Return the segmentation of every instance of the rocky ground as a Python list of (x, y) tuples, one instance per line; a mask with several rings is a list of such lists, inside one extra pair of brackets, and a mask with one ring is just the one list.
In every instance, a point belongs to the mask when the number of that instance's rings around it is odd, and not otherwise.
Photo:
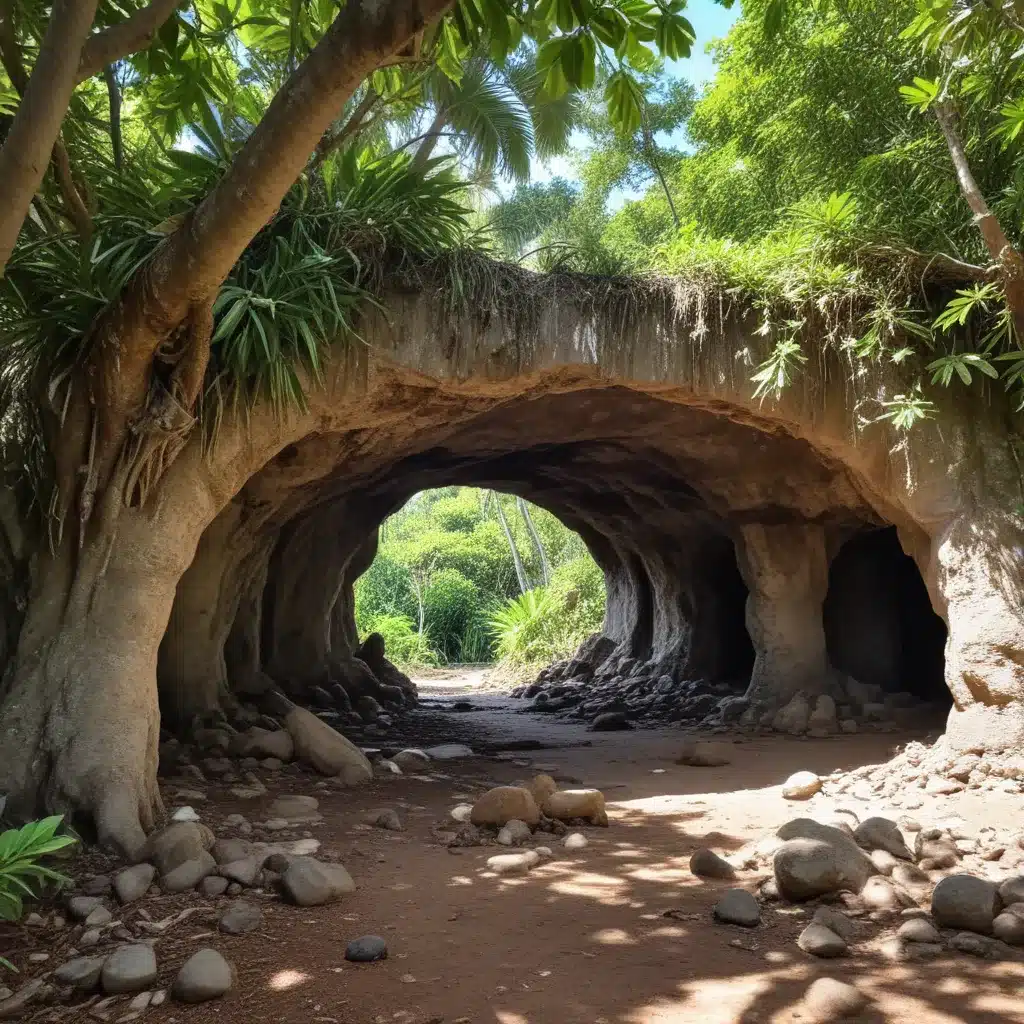
[[(307, 746), (261, 736), (258, 752), (181, 751), (162, 787), (177, 820), (132, 869), (90, 852), (67, 864), (76, 888), (41, 906), (19, 927), (0, 925), (0, 950), (20, 971), (0, 979), (14, 993), (0, 1004), (0, 1019), (255, 1024), (283, 1021), (317, 1024), (667, 1024), (681, 1021), (729, 1024), (837, 1019), (903, 1022), (1024, 1021), (1024, 925), (1015, 905), (1024, 901), (1023, 799), (1012, 772), (977, 755), (952, 760), (911, 733), (868, 730), (819, 738), (770, 732), (688, 737), (676, 727), (604, 732), (547, 713), (521, 714), (522, 701), (476, 692), (447, 679), (426, 682), (420, 709), (398, 717), (376, 741), (372, 781), (355, 789), (303, 766), (311, 760)], [(426, 758), (397, 749), (467, 743)], [(571, 797), (551, 790), (600, 790)]]

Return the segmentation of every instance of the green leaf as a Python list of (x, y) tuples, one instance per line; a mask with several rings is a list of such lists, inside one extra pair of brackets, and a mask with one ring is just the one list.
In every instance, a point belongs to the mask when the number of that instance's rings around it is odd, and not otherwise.
[(763, 28), (765, 35), (769, 38), (773, 38), (781, 32), (784, 24), (787, 12), (787, 0), (769, 0), (765, 10)]
[(915, 77), (913, 85), (905, 85), (900, 87), (899, 91), (906, 103), (922, 113), (926, 112), (939, 95), (940, 87), (939, 82), (918, 77)]

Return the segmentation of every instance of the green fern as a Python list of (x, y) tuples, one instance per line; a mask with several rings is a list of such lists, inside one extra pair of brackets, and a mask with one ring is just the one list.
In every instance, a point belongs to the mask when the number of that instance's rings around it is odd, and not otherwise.
[[(17, 921), (22, 916), (24, 898), (36, 899), (44, 882), (51, 882), (61, 887), (71, 882), (68, 877), (41, 864), (40, 859), (76, 844), (76, 839), (68, 835), (57, 835), (57, 830), (63, 820), (62, 816), (52, 816), (0, 834), (0, 920)], [(4, 966), (12, 967), (5, 961)]]

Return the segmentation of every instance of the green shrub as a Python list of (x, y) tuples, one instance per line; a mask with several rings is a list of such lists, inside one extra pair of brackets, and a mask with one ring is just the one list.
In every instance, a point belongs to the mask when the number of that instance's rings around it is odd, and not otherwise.
[(17, 921), (22, 915), (24, 897), (37, 898), (43, 883), (52, 882), (60, 886), (70, 883), (69, 878), (41, 864), (41, 859), (73, 845), (77, 840), (70, 836), (55, 834), (63, 819), (60, 815), (27, 824), (19, 829), (11, 829), (0, 834), (0, 920)]
[(571, 656), (587, 637), (601, 628), (605, 607), (605, 594), (603, 574), (591, 557), (585, 556), (559, 566), (555, 571), (550, 586), (536, 589), (509, 601), (490, 615), (490, 626), (498, 659), (505, 664), (519, 666), (551, 661)]
[(399, 614), (383, 614), (368, 618), (362, 630), (363, 639), (371, 633), (380, 633), (384, 639), (386, 656), (389, 660), (400, 667), (409, 666), (432, 666), (438, 663), (437, 653), (432, 649), (428, 635), (418, 633), (412, 619), (407, 616)]
[(476, 585), (455, 568), (446, 568), (433, 575), (424, 591), (424, 607), (428, 633), (435, 648), (446, 661), (454, 662), (462, 659), (463, 640), (468, 628), (475, 618), (480, 601), (479, 591)]

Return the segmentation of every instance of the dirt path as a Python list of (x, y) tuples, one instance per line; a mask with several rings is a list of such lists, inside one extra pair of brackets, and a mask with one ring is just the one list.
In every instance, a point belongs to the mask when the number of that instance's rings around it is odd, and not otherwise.
[[(160, 963), (169, 975), (193, 948), (212, 943), (238, 967), (239, 983), (224, 1000), (193, 1008), (170, 1004), (147, 1012), (145, 1021), (185, 1024), (443, 1024), (748, 1024), (799, 1020), (799, 1000), (812, 978), (827, 975), (858, 982), (877, 1002), (862, 1020), (927, 1024), (1024, 1022), (1024, 962), (981, 962), (965, 956), (907, 965), (888, 964), (876, 951), (858, 948), (843, 961), (815, 961), (800, 952), (794, 942), (809, 916), (797, 907), (766, 908), (763, 926), (751, 932), (712, 923), (711, 909), (725, 883), (702, 882), (687, 871), (689, 854), (703, 844), (725, 852), (771, 832), (787, 819), (827, 809), (827, 802), (795, 806), (782, 799), (779, 784), (795, 770), (828, 771), (883, 761), (898, 737), (873, 734), (815, 741), (774, 738), (738, 743), (732, 765), (715, 769), (684, 768), (671, 762), (681, 743), (678, 730), (591, 734), (575, 724), (515, 712), (516, 701), (455, 686), (450, 697), (427, 685), (419, 719), (429, 735), (494, 742), (531, 740), (560, 746), (550, 749), (441, 763), (429, 776), (393, 778), (352, 793), (330, 790), (306, 777), (285, 777), (270, 789), (318, 795), (325, 821), (311, 832), (350, 869), (360, 889), (340, 903), (313, 909), (289, 907), (270, 894), (245, 897), (261, 904), (266, 920), (260, 931), (238, 938), (212, 933), (200, 916), (166, 940)], [(589, 847), (570, 854), (551, 836), (556, 856), (521, 880), (501, 879), (485, 871), (495, 847), (446, 850), (432, 829), (454, 804), (496, 784), (525, 779), (539, 770), (605, 790), (613, 821), (608, 829), (588, 829)], [(934, 800), (914, 814), (925, 824), (958, 815), (974, 828), (994, 819), (1023, 821), (1021, 796), (966, 793)], [(387, 962), (357, 966), (344, 961), (346, 942), (365, 933), (385, 936), (391, 953)], [(215, 826), (234, 810), (258, 819), (257, 807), (220, 798), (213, 786), (202, 817)], [(395, 807), (407, 826), (398, 834), (363, 824), (367, 808)], [(458, 713), (444, 708), (468, 698), (474, 709)], [(845, 799), (862, 816), (881, 808)], [(209, 921), (229, 901), (211, 900)], [(742, 885), (754, 885), (759, 875), (746, 872)]]

